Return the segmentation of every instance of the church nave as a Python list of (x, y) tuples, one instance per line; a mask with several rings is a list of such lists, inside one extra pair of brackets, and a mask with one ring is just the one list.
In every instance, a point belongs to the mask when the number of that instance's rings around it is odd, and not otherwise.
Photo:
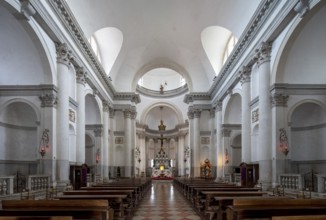
[(197, 215), (188, 202), (181, 194), (180, 192), (175, 189), (171, 181), (153, 181), (151, 190), (147, 194), (142, 200), (134, 215), (132, 219), (135, 220), (190, 220), (200, 220), (200, 217)]

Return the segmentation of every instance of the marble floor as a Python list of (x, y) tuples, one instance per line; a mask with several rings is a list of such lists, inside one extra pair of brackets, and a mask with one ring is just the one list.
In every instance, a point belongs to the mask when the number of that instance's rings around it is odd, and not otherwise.
[(153, 181), (151, 190), (147, 194), (142, 200), (133, 217), (132, 220), (200, 220), (200, 217), (197, 215), (188, 202), (181, 194), (180, 192), (175, 189), (171, 181)]

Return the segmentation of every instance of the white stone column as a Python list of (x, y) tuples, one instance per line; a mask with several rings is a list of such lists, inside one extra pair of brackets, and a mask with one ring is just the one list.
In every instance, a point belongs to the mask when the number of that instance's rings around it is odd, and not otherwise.
[(216, 177), (216, 171), (217, 167), (216, 166), (217, 162), (216, 151), (216, 141), (215, 137), (216, 127), (215, 112), (215, 108), (211, 108), (213, 109), (210, 109), (210, 129), (211, 133), (210, 138), (210, 157), (209, 159), (212, 166), (211, 169), (211, 175), (212, 177)]
[[(102, 180), (103, 178), (103, 169), (102, 165), (103, 157), (103, 144), (102, 140), (103, 134), (103, 126), (98, 124), (94, 130), (95, 140), (95, 154), (94, 156), (96, 164), (95, 163), (96, 169), (96, 170), (95, 174), (100, 175)], [(96, 160), (98, 155), (99, 159), (98, 157), (99, 161)]]
[(200, 127), (199, 123), (201, 112), (198, 108), (194, 112), (194, 118), (193, 123), (194, 128), (193, 132), (194, 150), (194, 156), (193, 154), (194, 162), (194, 177), (200, 177)]
[(287, 103), (289, 96), (281, 93), (274, 93), (272, 96), (272, 147), (273, 145), (272, 154), (272, 174), (273, 172), (272, 179), (272, 186), (274, 187), (278, 185), (278, 175), (281, 173), (285, 173), (290, 172), (287, 170), (288, 158), (288, 154), (284, 152), (284, 148), (280, 148), (280, 137), (281, 133), (280, 130), (284, 128), (284, 134), (287, 142), (289, 145), (288, 139), (289, 141), (287, 134), (291, 133), (290, 132), (290, 128), (287, 123), (286, 117), (287, 109)]
[(102, 158), (103, 176), (103, 180), (106, 181), (109, 179), (109, 137), (109, 104), (108, 102), (104, 100), (103, 103), (103, 137)]
[(225, 129), (226, 128), (222, 129), (222, 140), (223, 150), (222, 148), (223, 154), (223, 176), (224, 178), (225, 174), (230, 174), (229, 165), (232, 164), (230, 152), (230, 138), (231, 130)]
[(44, 94), (39, 97), (41, 101), (41, 127), (45, 129), (39, 131), (40, 135), (38, 140), (41, 140), (43, 132), (47, 129), (49, 130), (48, 148), (45, 149), (46, 153), (44, 157), (40, 159), (42, 164), (42, 170), (43, 170), (42, 174), (49, 175), (51, 178), (51, 185), (56, 186), (56, 162), (55, 158), (56, 152), (56, 114), (57, 96), (57, 92), (54, 90), (50, 91), (45, 91)]
[(57, 182), (59, 186), (63, 186), (69, 183), (69, 120), (69, 80), (67, 80), (69, 73), (71, 54), (66, 44), (62, 44), (57, 47), (57, 63), (58, 93), (57, 116), (57, 141), (56, 156), (57, 178)]
[(185, 138), (183, 134), (179, 134), (178, 139), (178, 172), (180, 176), (184, 176), (185, 175), (184, 170), (185, 172), (185, 160), (184, 162), (185, 157), (184, 153), (185, 147), (184, 149), (185, 142)]
[(86, 71), (82, 68), (78, 68), (76, 72), (76, 78), (77, 84), (76, 89), (78, 106), (76, 114), (76, 161), (78, 165), (81, 165), (85, 163), (85, 93), (86, 75)]
[(188, 112), (189, 124), (189, 157), (187, 161), (186, 168), (189, 168), (189, 175), (192, 177), (194, 177), (194, 145), (195, 147), (194, 140), (194, 111), (191, 109), (190, 108)]
[[(137, 112), (133, 109), (130, 114), (131, 121), (130, 128), (131, 134), (130, 132), (131, 138), (130, 147), (131, 155), (133, 151), (134, 152), (132, 156), (131, 165), (131, 176), (135, 177), (135, 167), (136, 163), (135, 160), (135, 156), (136, 138), (136, 121), (135, 121), (137, 114)], [(138, 162), (137, 163), (138, 165)]]
[(242, 162), (249, 163), (251, 162), (251, 137), (250, 104), (250, 99), (251, 101), (250, 95), (251, 91), (249, 90), (251, 89), (250, 85), (251, 67), (244, 66), (240, 72), (240, 80), (242, 87), (242, 99), (241, 104), (242, 110), (241, 115), (242, 113), (241, 122), (241, 139), (242, 145), (241, 154)]
[(217, 160), (216, 163), (217, 168), (216, 175), (216, 181), (219, 181), (223, 176), (223, 158), (224, 152), (223, 154), (222, 135), (222, 102), (218, 102), (216, 105), (216, 112), (215, 116), (216, 124), (216, 152), (215, 156)]
[(111, 176), (112, 178), (114, 174), (114, 170), (115, 164), (116, 164), (114, 159), (116, 154), (114, 146), (114, 120), (115, 112), (113, 108), (109, 108), (109, 119), (110, 117), (109, 124), (109, 146), (108, 150), (109, 156), (109, 172)]
[(259, 49), (258, 54), (258, 59), (257, 63), (259, 68), (259, 126), (258, 149), (259, 167), (259, 178), (264, 188), (268, 188), (271, 186), (272, 178), (272, 161), (271, 163), (272, 155), (272, 140), (271, 136), (272, 132), (271, 107), (270, 82), (270, 62), (271, 46), (267, 43), (262, 43)]
[(125, 177), (131, 177), (131, 165), (132, 161), (131, 152), (131, 111), (128, 109), (123, 111), (124, 115), (125, 122), (124, 126), (125, 130), (125, 160)]

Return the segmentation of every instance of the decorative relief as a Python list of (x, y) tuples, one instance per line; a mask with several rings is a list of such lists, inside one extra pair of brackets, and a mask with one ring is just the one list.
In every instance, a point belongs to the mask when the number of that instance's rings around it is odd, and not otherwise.
[(75, 114), (76, 114), (75, 111), (74, 111), (71, 109), (69, 109), (69, 121), (73, 122), (74, 124), (75, 122), (75, 117), (76, 119)]
[(102, 135), (103, 130), (102, 127), (99, 127), (95, 129), (94, 130), (95, 137), (101, 137)]
[(231, 131), (232, 130), (226, 129), (222, 129), (222, 136), (225, 137), (230, 137)]
[(222, 101), (218, 101), (215, 103), (215, 107), (216, 111), (222, 111)]
[(114, 109), (110, 107), (109, 110), (109, 116), (111, 119), (114, 118), (115, 114), (115, 110)]
[(259, 109), (255, 109), (257, 110), (252, 111), (252, 123), (256, 123), (255, 122), (259, 121)]
[(201, 137), (201, 144), (210, 144), (210, 137)]
[(109, 112), (110, 107), (110, 103), (104, 100), (102, 100), (103, 107), (103, 111), (105, 112)]
[(115, 144), (123, 144), (124, 140), (124, 138), (122, 137), (115, 137)]
[(57, 96), (54, 94), (44, 94), (40, 96), (39, 97), (41, 101), (41, 107), (55, 107), (57, 103)]

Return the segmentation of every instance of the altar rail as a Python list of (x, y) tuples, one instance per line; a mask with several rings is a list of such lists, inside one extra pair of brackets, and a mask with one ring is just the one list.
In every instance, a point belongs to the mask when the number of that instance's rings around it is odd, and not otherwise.
[(298, 190), (303, 188), (303, 181), (302, 174), (280, 174), (279, 177), (279, 181), (280, 185), (284, 187), (285, 189), (289, 189)]
[(14, 184), (14, 176), (1, 176), (0, 179), (0, 195), (8, 195), (13, 194)]
[(42, 175), (29, 175), (28, 178), (28, 180), (26, 188), (29, 190), (43, 190), (47, 189), (50, 185), (50, 176)]

